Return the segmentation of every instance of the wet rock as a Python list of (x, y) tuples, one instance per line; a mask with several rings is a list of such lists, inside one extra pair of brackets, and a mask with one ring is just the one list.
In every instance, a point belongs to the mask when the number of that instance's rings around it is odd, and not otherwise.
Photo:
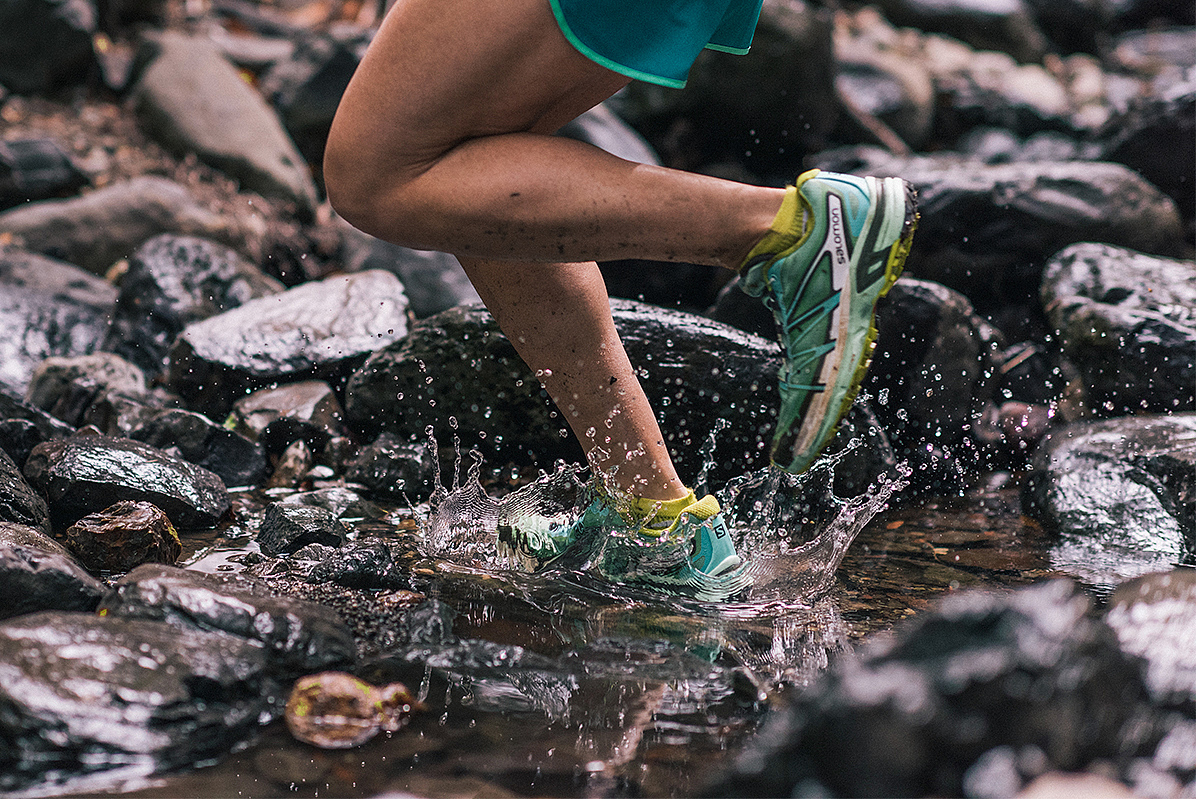
[(85, 78), (95, 62), (91, 40), (96, 30), (97, 17), (95, 4), (89, 0), (19, 0), (5, 4), (0, 12), (0, 83), (10, 90), (22, 94), (41, 94), (80, 82)]
[(647, 138), (664, 163), (689, 168), (722, 164), (740, 164), (752, 174), (790, 181), (803, 170), (803, 158), (826, 147), (840, 115), (840, 104), (835, 91), (831, 12), (800, 0), (765, 3), (757, 26), (751, 52), (744, 57), (710, 51), (702, 53), (691, 68), (685, 89), (677, 91), (644, 83), (632, 83), (620, 96), (611, 100), (611, 108)]
[(971, 427), (993, 396), (995, 385), (993, 356), (1002, 343), (1000, 334), (975, 314), (969, 302), (960, 294), (934, 282), (905, 278), (895, 285), (877, 312), (877, 346), (863, 387), (872, 399), (870, 403), (891, 442), (898, 460), (907, 460), (915, 469), (913, 480), (923, 486), (938, 484), (942, 489), (964, 485), (974, 476), (977, 454), (972, 444)]
[(1095, 584), (1115, 584), (1149, 572), (1170, 569), (1196, 547), (1196, 413), (1165, 416), (1146, 416), (1076, 424), (1054, 431), (1041, 444), (1023, 494), (1025, 510), (1060, 536), (1050, 553), (1053, 565)]
[(149, 134), (179, 155), (191, 153), (237, 180), (245, 189), (294, 203), (302, 213), (310, 214), (317, 203), (315, 187), (305, 161), (261, 95), (244, 81), (210, 40), (173, 31), (166, 31), (145, 36), (144, 46), (148, 63), (132, 93), (139, 118)]
[(293, 494), (283, 499), (282, 502), (323, 508), (329, 511), (338, 519), (380, 519), (386, 516), (386, 510), (365, 499), (357, 492), (345, 487), (334, 486), (325, 488)]
[(315, 464), (313, 455), (310, 449), (304, 441), (300, 439), (290, 444), (280, 455), (272, 473), (266, 484), (266, 488), (298, 488), (308, 476)]
[(348, 531), (332, 512), (324, 508), (284, 503), (274, 503), (267, 509), (257, 536), (258, 543), (264, 553), (271, 555), (294, 553), (306, 545), (315, 543), (334, 547), (338, 547), (345, 543)]
[(987, 313), (1006, 306), (1033, 303), (1046, 260), (1071, 243), (1100, 242), (1167, 256), (1184, 253), (1183, 230), (1174, 201), (1121, 164), (1095, 162), (979, 164), (948, 155), (894, 159), (874, 149), (858, 148), (819, 156), (817, 166), (836, 170), (881, 175), (899, 175), (916, 186), (921, 219), (906, 269), (915, 276), (940, 282), (965, 294), (979, 312)]
[(400, 280), (409, 299), (411, 312), (415, 318), (422, 319), (459, 304), (480, 302), (480, 298), (456, 258), (446, 253), (411, 249), (392, 244), (351, 228), (345, 228), (341, 256), (347, 272), (353, 272), (379, 269), (391, 272)]
[(7, 332), (0, 342), (0, 385), (23, 395), (36, 367), (47, 357), (84, 355), (100, 348), (116, 296), (115, 289), (108, 283), (72, 265), (14, 248), (2, 248), (0, 252), (0, 328)]
[[(39, 443), (49, 439), (67, 437), (75, 432), (75, 428), (24, 402), (21, 396), (13, 393), (0, 384), (0, 419), (4, 419), (6, 423), (27, 423), (33, 428), (33, 432)], [(23, 424), (20, 429), (28, 430)], [(23, 458), (21, 464), (23, 469)]]
[(160, 508), (179, 527), (210, 527), (217, 523), (229, 509), (231, 501), (225, 486), (215, 474), (148, 445), (127, 439), (100, 435), (79, 435), (71, 438), (44, 442), (33, 450), (24, 468), (26, 478), (34, 488), (47, 497), (52, 522), (57, 529), (64, 529), (87, 514), (102, 510), (121, 500), (150, 502)]
[(4, 741), (5, 767), (0, 773), (0, 789), (7, 791), (37, 786), (41, 791), (81, 774), (120, 769), (125, 777), (186, 767), (217, 757), (251, 738), (260, 723), (279, 714), (280, 688), (270, 675), (262, 645), (224, 634), (190, 630), (159, 622), (99, 617), (93, 614), (42, 612), (0, 623), (0, 703), (7, 709), (0, 721), (0, 741)]
[(132, 429), (128, 437), (164, 450), (173, 447), (186, 460), (216, 474), (226, 486), (255, 486), (265, 479), (271, 470), (263, 447), (240, 434), (215, 423), (202, 414), (177, 409), (163, 411), (152, 416)]
[(0, 209), (6, 209), (23, 203), (57, 197), (72, 195), (89, 182), (87, 177), (54, 139), (40, 138), (36, 139), (16, 139), (0, 143)]
[(1011, 774), (1011, 795), (1032, 778), (1049, 770), (1080, 771), (1099, 761), (1117, 761), (1129, 743), (1135, 721), (1146, 706), (1147, 695), (1138, 659), (1122, 652), (1110, 628), (1090, 615), (1090, 601), (1075, 584), (1060, 580), (1038, 584), (1004, 596), (974, 590), (947, 596), (932, 610), (919, 615), (889, 640), (876, 640), (855, 658), (847, 659), (804, 694), (793, 707), (776, 713), (726, 778), (705, 792), (710, 796), (788, 796), (798, 788), (846, 796), (891, 796), (964, 795), (968, 772), (1002, 748), (1021, 754)]
[(0, 521), (0, 546), (15, 545), (51, 554), (58, 554), (71, 558), (70, 552), (57, 541), (39, 529), (22, 524), (5, 521)]
[(1027, 4), (1021, 0), (997, 0), (993, 2), (906, 0), (881, 0), (877, 5), (888, 19), (898, 26), (911, 27), (925, 32), (941, 33), (967, 43), (977, 49), (1008, 53), (1022, 63), (1040, 61), (1048, 49), (1048, 43)]
[(69, 262), (97, 274), (103, 274), (118, 260), (129, 256), (138, 246), (155, 235), (168, 232), (206, 237), (235, 246), (243, 245), (247, 236), (235, 220), (222, 217), (200, 206), (184, 187), (163, 177), (144, 175), (110, 185), (75, 198), (31, 203), (0, 213), (0, 232), (8, 232), (27, 249)]
[[(480, 306), (462, 306), (420, 322), (405, 340), (378, 351), (353, 375), (346, 389), (346, 411), (349, 423), (370, 438), (385, 430), (404, 440), (423, 439), (430, 424), (441, 446), (451, 446), (455, 438), (490, 457), (543, 466), (557, 458), (581, 461), (580, 446), (570, 437), (563, 419), (488, 313)], [(775, 344), (696, 316), (616, 299), (611, 305), (617, 329), (665, 431), (667, 442), (684, 476), (692, 479), (710, 454), (706, 441), (719, 418), (731, 423), (718, 434), (711, 477), (722, 480), (767, 463), (767, 451), (762, 448), (772, 433), (779, 351)]]
[(338, 386), (371, 352), (404, 337), (407, 331), (407, 302), (401, 284), (388, 272), (374, 270), (307, 283), (274, 296), (255, 299), (222, 314), (188, 325), (170, 351), (167, 383), (211, 418), (222, 418), (239, 396), (274, 383), (320, 378)]
[[(0, 620), (45, 610), (90, 612), (96, 608), (107, 588), (64, 552), (55, 551), (6, 540), (11, 530), (19, 526), (0, 523)], [(31, 528), (23, 528), (30, 534), (22, 538), (32, 542), (41, 536)], [(40, 537), (59, 549), (51, 540)]]
[(384, 432), (370, 445), (363, 447), (355, 459), (348, 464), (345, 473), (346, 479), (365, 486), (376, 496), (388, 499), (420, 501), (429, 497), (434, 489), (439, 472), (439, 465), (435, 452), (431, 452), (427, 441), (405, 440), (393, 434)]
[(230, 418), (234, 430), (258, 442), (272, 454), (280, 454), (294, 441), (303, 440), (313, 452), (321, 452), (331, 439), (347, 433), (342, 406), (334, 391), (325, 381), (298, 381), (260, 390), (239, 400), (233, 405)]
[(43, 498), (33, 491), (22, 475), (21, 470), (6, 452), (0, 451), (0, 522), (6, 522), (26, 525), (47, 534), (51, 532), (48, 508)]
[(100, 394), (111, 391), (135, 397), (143, 395), (149, 390), (145, 375), (138, 367), (111, 353), (99, 352), (93, 354), (70, 357), (49, 357), (38, 366), (31, 378), (25, 396), (27, 402), (74, 426), (80, 425), (83, 415)]
[(122, 573), (144, 563), (174, 564), (181, 553), (181, 544), (177, 533), (166, 514), (149, 502), (120, 501), (103, 510), (86, 515), (67, 529), (64, 536), (67, 545), (85, 567), (94, 572), (108, 571)]
[(243, 575), (213, 575), (165, 566), (147, 565), (138, 568), (116, 582), (100, 606), (100, 612), (114, 618), (141, 619), (165, 622), (175, 628), (221, 632), (262, 644), (266, 657), (281, 681), (315, 671), (351, 667), (356, 658), (355, 645), (349, 631), (330, 608), (292, 597), (278, 596), (262, 581)]
[(307, 581), (311, 583), (332, 583), (349, 588), (366, 590), (377, 589), (410, 589), (410, 580), (399, 568), (390, 549), (383, 541), (357, 541), (335, 550), (319, 561), (308, 574)]
[(1096, 244), (1077, 244), (1054, 255), (1043, 273), (1041, 296), (1049, 318), (1062, 341), (1064, 356), (1077, 367), (1085, 384), (1087, 404), (1100, 415), (1130, 413), (1188, 411), (1196, 409), (1196, 311), (1196, 262), (1155, 257), (1125, 249)]
[(1104, 619), (1116, 632), (1124, 650), (1147, 661), (1146, 681), (1156, 701), (1178, 706), (1190, 705), (1196, 694), (1196, 649), (1191, 645), (1196, 638), (1196, 571), (1188, 567), (1145, 575), (1122, 584), (1111, 596)]
[(261, 78), (260, 91), (276, 110), (285, 128), (308, 163), (319, 164), (323, 162), (324, 146), (339, 102), (371, 38), (367, 31), (345, 26), (326, 32), (306, 32), (295, 38), (293, 50), (287, 58), (279, 60)]
[(1087, 53), (1098, 51), (1098, 42), (1106, 31), (1112, 14), (1112, 4), (1101, 0), (1025, 0), (1025, 5), (1031, 12), (1037, 25), (1056, 47), (1052, 48), (1070, 53), (1081, 51)]
[(29, 454), (35, 446), (44, 440), (34, 424), (26, 420), (20, 419), (5, 419), (0, 422), (0, 449), (10, 456), (17, 468), (21, 469)]
[(285, 290), (282, 284), (267, 276), (236, 251), (222, 244), (198, 237), (166, 234), (147, 240), (130, 256), (128, 268), (122, 278), (105, 349), (123, 356), (151, 374), (162, 371), (170, 346), (188, 324), (229, 310), (255, 298), (272, 295)]
[(298, 740), (325, 749), (345, 749), (361, 745), (383, 730), (394, 732), (403, 726), (418, 703), (403, 683), (393, 683), (380, 687), (373, 686), (349, 674), (330, 672), (306, 676), (295, 684), (286, 705), (285, 716), (287, 727)]
[(1186, 91), (1176, 91), (1164, 96), (1135, 99), (1126, 110), (1109, 120), (1102, 132), (1105, 160), (1126, 164), (1162, 190), (1176, 202), (1183, 218), (1190, 224), (1196, 209), (1196, 192), (1193, 185), (1193, 177), (1196, 173), (1196, 92), (1196, 84), (1189, 82)]
[(183, 401), (155, 384), (147, 393), (136, 396), (131, 396), (117, 392), (100, 391), (94, 395), (79, 421), (79, 427), (90, 426), (103, 433), (121, 437), (130, 437), (133, 431), (150, 422), (163, 411), (180, 409)]

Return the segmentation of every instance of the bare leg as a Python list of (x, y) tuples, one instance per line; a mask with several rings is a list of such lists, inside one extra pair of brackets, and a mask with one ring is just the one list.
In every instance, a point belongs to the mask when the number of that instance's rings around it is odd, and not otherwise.
[(596, 468), (615, 472), (615, 485), (647, 499), (674, 499), (685, 492), (668, 456), (661, 433), (615, 331), (605, 290), (594, 260), (633, 257), (714, 264), (734, 268), (769, 227), (784, 192), (624, 161), (588, 145), (547, 135), (626, 84), (626, 79), (586, 59), (569, 45), (554, 22), (547, 0), (400, 0), (384, 22), (344, 96), (329, 138), (324, 173), (330, 197), (340, 214), (363, 230), (393, 242), (457, 254), (486, 304), (528, 365), (539, 373)]
[(680, 498), (687, 490), (675, 471), (658, 425), (612, 322), (605, 284), (595, 262), (561, 264), (482, 261), (465, 258), (461, 262), (484, 301), (525, 362), (536, 372), (585, 450), (589, 462), (611, 485), (634, 495), (654, 499)]

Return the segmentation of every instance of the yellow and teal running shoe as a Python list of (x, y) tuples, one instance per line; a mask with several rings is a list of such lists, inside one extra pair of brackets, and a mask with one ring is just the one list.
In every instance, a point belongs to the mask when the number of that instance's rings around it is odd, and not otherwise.
[(912, 188), (900, 178), (859, 177), (811, 170), (801, 175), (789, 190), (770, 231), (752, 251), (740, 269), (741, 287), (747, 294), (761, 298), (777, 320), (785, 360), (779, 372), (780, 408), (770, 453), (773, 464), (795, 474), (806, 470), (830, 441), (858, 391), (875, 347), (875, 304), (896, 282), (910, 248), (918, 217)]
[(686, 499), (660, 503), (643, 500), (619, 501), (601, 490), (580, 516), (570, 523), (545, 517), (525, 516), (498, 524), (499, 550), (531, 570), (541, 570), (563, 559), (572, 548), (601, 552), (597, 565), (602, 576), (614, 582), (647, 585), (670, 594), (688, 596), (707, 601), (723, 601), (741, 592), (751, 584), (744, 561), (738, 556), (717, 499), (709, 495), (699, 500), (691, 493)]

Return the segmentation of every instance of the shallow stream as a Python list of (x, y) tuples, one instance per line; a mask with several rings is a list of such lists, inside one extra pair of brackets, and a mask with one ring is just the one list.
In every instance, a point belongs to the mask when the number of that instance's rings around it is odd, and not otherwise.
[[(1021, 514), (1015, 477), (998, 472), (964, 496), (903, 505), (889, 496), (904, 484), (901, 475), (849, 503), (833, 503), (800, 525), (767, 499), (780, 493), (760, 476), (719, 497), (735, 517), (741, 552), (754, 554), (757, 586), (745, 600), (718, 605), (669, 598), (566, 570), (530, 575), (499, 561), (493, 548), (492, 521), (513, 486), (538, 482), (512, 475), (475, 482), (476, 470), (449, 488), (439, 516), (422, 507), (387, 509), (386, 518), (357, 525), (358, 536), (406, 542), (417, 552), (411, 570), (422, 577), (421, 592), (452, 609), (451, 630), (461, 646), (426, 650), (418, 668), (392, 657), (367, 662), (363, 676), (406, 681), (427, 705), (407, 727), (350, 750), (325, 751), (294, 741), (281, 721), (267, 728), (256, 744), (204, 769), (119, 787), (132, 796), (368, 796), (405, 793), (421, 796), (689, 796), (699, 792), (742, 747), (772, 706), (801, 691), (839, 653), (915, 614), (944, 592), (972, 586), (1000, 590), (1052, 575), (1046, 534)], [(192, 541), (183, 561), (202, 571), (233, 571), (256, 546), (247, 530), (236, 525), (205, 541)], [(741, 526), (803, 529), (807, 540), (767, 543)], [(818, 557), (833, 579), (792, 565)], [(241, 518), (250, 518), (261, 497), (239, 496)], [(474, 522), (455, 526), (444, 521), (446, 505), (451, 517)], [(806, 588), (821, 595), (812, 602), (802, 598)]]

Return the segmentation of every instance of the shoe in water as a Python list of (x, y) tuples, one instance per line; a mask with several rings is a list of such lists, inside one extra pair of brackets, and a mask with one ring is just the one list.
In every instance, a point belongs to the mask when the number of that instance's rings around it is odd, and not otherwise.
[(777, 218), (791, 213), (790, 235), (776, 226), (749, 255), (740, 271), (742, 290), (762, 299), (777, 319), (785, 359), (778, 376), (781, 402), (770, 453), (773, 464), (795, 474), (806, 470), (832, 438), (841, 419), (854, 400), (875, 347), (875, 305), (897, 280), (909, 250), (918, 217), (912, 189), (900, 178), (857, 177), (811, 170), (799, 176)]

